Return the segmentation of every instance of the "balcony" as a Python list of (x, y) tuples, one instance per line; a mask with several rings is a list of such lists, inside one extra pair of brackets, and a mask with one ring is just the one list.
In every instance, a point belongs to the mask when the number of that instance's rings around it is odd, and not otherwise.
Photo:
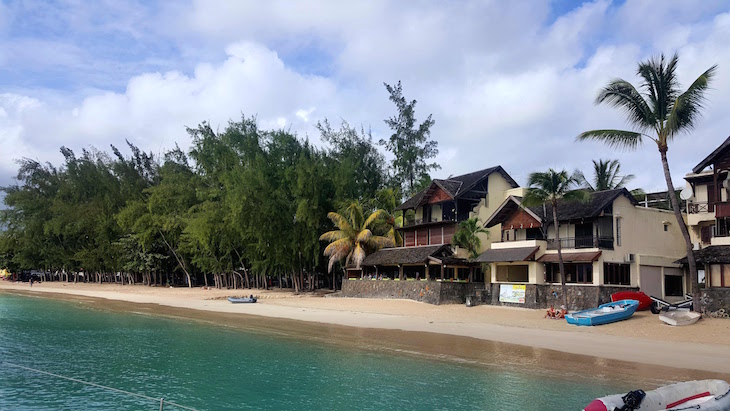
[[(573, 237), (561, 238), (560, 241), (561, 249), (576, 249), (589, 248), (610, 249), (614, 249), (614, 238), (607, 236), (585, 236), (583, 237)], [(555, 239), (547, 239), (547, 250), (557, 250), (557, 243)]]
[(442, 223), (453, 223), (457, 221), (453, 216), (452, 218), (448, 218), (440, 220), (426, 220), (422, 219), (406, 220), (404, 223), (404, 227), (411, 227), (425, 225), (436, 225)]
[(691, 214), (707, 213), (711, 213), (715, 211), (715, 205), (706, 201), (696, 201), (688, 203), (688, 213)]

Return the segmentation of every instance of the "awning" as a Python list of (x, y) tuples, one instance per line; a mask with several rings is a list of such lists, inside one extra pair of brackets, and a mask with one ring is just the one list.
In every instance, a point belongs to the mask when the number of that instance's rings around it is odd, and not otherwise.
[[(565, 262), (592, 262), (598, 260), (602, 253), (600, 250), (595, 252), (569, 253), (562, 253), (564, 263)], [(536, 261), (546, 263), (552, 263), (559, 262), (558, 255), (557, 253), (553, 254), (546, 254), (541, 257)]]
[(475, 261), (480, 262), (505, 262), (526, 261), (533, 258), (539, 247), (523, 247), (519, 248), (495, 249), (488, 249), (478, 257)]

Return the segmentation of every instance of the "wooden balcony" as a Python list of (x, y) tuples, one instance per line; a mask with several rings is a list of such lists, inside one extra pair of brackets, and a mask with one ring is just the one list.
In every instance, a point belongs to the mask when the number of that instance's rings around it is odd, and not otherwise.
[(715, 206), (715, 214), (716, 218), (719, 218), (730, 217), (730, 202), (724, 202), (720, 203), (716, 203)]

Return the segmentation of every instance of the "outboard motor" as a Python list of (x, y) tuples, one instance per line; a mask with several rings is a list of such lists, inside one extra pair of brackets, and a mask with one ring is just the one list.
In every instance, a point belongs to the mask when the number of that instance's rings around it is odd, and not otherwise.
[(642, 390), (637, 390), (633, 391), (629, 391), (626, 395), (622, 397), (623, 403), (624, 401), (624, 406), (619, 409), (621, 411), (626, 411), (635, 410), (639, 408), (642, 402), (646, 396), (646, 393)]

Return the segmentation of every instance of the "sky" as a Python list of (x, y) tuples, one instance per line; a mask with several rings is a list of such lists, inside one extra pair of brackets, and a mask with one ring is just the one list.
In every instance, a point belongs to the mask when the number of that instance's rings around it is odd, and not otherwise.
[(396, 113), (383, 84), (402, 82), (404, 96), (417, 100), (416, 117), (421, 121), (433, 114), (432, 139), (438, 141), (440, 170), (431, 173), (436, 179), (500, 165), (522, 186), (531, 172), (553, 168), (591, 172), (593, 159), (619, 159), (624, 172), (637, 176), (628, 187), (653, 191), (666, 189), (658, 152), (652, 141), (633, 152), (618, 151), (594, 142), (574, 142), (580, 132), (592, 129), (629, 127), (622, 113), (610, 107), (593, 105), (599, 89), (617, 77), (638, 85), (637, 64), (660, 53), (680, 55), (678, 74), (683, 89), (713, 64), (719, 65), (698, 127), (671, 142), (668, 155), (675, 187), (683, 187), (682, 177), (730, 135), (730, 1), (562, 1), (558, 0), (410, 1), (291, 1), (287, 0), (255, 1), (16, 1), (0, 0), (0, 185), (13, 184), (19, 157), (62, 165), (61, 145), (76, 150), (93, 147), (110, 152), (109, 144), (123, 148), (125, 140), (157, 155), (177, 144), (186, 149), (191, 141), (185, 130), (207, 120), (216, 129), (223, 130), (228, 121), (255, 115), (262, 129), (285, 128), (322, 146), (315, 124), (324, 118), (370, 129), (376, 141), (391, 134), (383, 120)]

